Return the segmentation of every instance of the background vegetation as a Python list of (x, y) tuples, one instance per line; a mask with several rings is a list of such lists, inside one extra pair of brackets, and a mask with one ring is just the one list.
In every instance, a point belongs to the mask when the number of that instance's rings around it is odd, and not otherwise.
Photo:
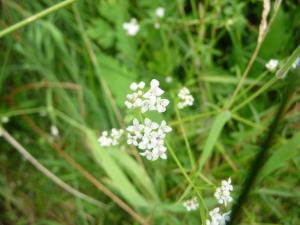
[[(135, 150), (122, 147), (115, 149), (101, 149), (97, 141), (100, 131), (117, 127), (122, 127), (132, 119), (126, 112), (124, 101), (131, 82), (158, 79), (171, 101), (181, 86), (188, 86), (196, 100), (194, 106), (176, 113), (173, 102), (164, 117), (174, 128), (169, 140), (186, 172), (192, 177), (196, 176), (196, 185), (200, 190), (208, 209), (217, 204), (213, 197), (214, 187), (223, 179), (231, 176), (234, 186), (234, 197), (237, 197), (250, 166), (266, 135), (280, 102), (289, 100), (283, 98), (286, 84), (285, 79), (277, 79), (275, 74), (266, 71), (265, 64), (270, 58), (280, 59), (279, 69), (283, 67), (299, 44), (300, 36), (300, 1), (287, 0), (282, 2), (276, 15), (271, 11), (268, 21), (275, 15), (272, 25), (236, 97), (232, 96), (256, 47), (263, 6), (262, 1), (215, 0), (211, 1), (179, 0), (97, 0), (79, 0), (0, 38), (0, 115), (3, 127), (13, 137), (45, 167), (67, 184), (92, 198), (74, 196), (55, 184), (27, 161), (4, 138), (0, 138), (0, 224), (41, 224), (45, 225), (70, 224), (141, 224), (201, 224), (199, 212), (187, 213), (178, 201), (194, 196), (193, 191), (169, 153), (169, 160), (146, 161), (137, 157)], [(278, 224), (295, 225), (300, 223), (300, 156), (299, 152), (300, 134), (300, 88), (296, 87), (272, 144), (267, 161), (243, 209), (243, 224)], [(0, 28), (4, 29), (61, 1), (55, 0), (25, 1), (1, 0)], [(128, 37), (121, 24), (135, 16), (140, 23), (141, 29), (136, 37)], [(152, 25), (158, 20), (155, 16), (155, 9), (160, 6), (166, 8), (166, 16), (160, 20), (161, 28), (156, 30)], [(215, 124), (215, 118), (224, 114), (223, 110), (227, 105), (232, 117), (222, 125)], [(50, 130), (53, 125), (59, 129), (59, 136), (53, 137)], [(167, 76), (174, 78), (172, 83), (164, 82)], [(189, 147), (192, 151), (192, 158), (188, 153)]]

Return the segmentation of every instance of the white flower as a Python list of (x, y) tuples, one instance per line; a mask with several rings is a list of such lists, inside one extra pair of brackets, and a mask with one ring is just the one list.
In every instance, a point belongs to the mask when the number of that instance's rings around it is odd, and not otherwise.
[(158, 7), (155, 11), (156, 16), (160, 18), (164, 17), (165, 13), (165, 9), (162, 7)]
[(187, 211), (194, 211), (198, 209), (199, 205), (199, 204), (196, 197), (195, 197), (191, 199), (184, 202), (183, 201), (183, 206), (185, 207)]
[(140, 150), (144, 151), (139, 154), (143, 156), (147, 159), (152, 161), (156, 160), (160, 158), (163, 159), (167, 159), (167, 155), (166, 153), (167, 149), (165, 146), (164, 140), (166, 133), (171, 132), (172, 128), (167, 125), (166, 121), (162, 121), (160, 125), (155, 122), (151, 121), (149, 118), (145, 118), (144, 123), (141, 123), (136, 119), (133, 120), (133, 124), (128, 127), (127, 130), (129, 133), (127, 136), (127, 143), (133, 145), (137, 146)]
[(226, 206), (228, 202), (230, 202), (232, 201), (231, 192), (233, 190), (233, 186), (231, 184), (231, 180), (229, 177), (228, 181), (224, 180), (221, 183), (221, 187), (218, 187), (216, 190), (214, 195), (217, 200), (220, 204), (224, 204)]
[(270, 72), (274, 72), (276, 69), (278, 65), (279, 61), (275, 59), (270, 59), (268, 63), (267, 62), (265, 66)]
[(226, 222), (229, 221), (230, 218), (229, 213), (230, 215), (230, 211), (226, 213), (222, 214), (221, 215), (220, 210), (218, 207), (214, 209), (209, 212), (210, 218), (210, 220), (206, 220), (206, 225), (226, 225)]
[(151, 80), (150, 85), (151, 86), (149, 91), (144, 94), (143, 97), (147, 99), (153, 100), (157, 99), (155, 98), (161, 96), (164, 92), (163, 90), (159, 88), (159, 81), (155, 80), (157, 79), (152, 79), (154, 80)]
[(295, 68), (300, 66), (300, 57), (298, 57), (295, 61), (292, 66), (293, 69), (297, 69)]
[(140, 27), (136, 19), (137, 18), (133, 18), (128, 22), (123, 23), (123, 29), (126, 30), (128, 36), (135, 36), (138, 32), (140, 28)]
[(59, 135), (59, 131), (57, 127), (53, 125), (52, 124), (50, 128), (51, 134), (53, 137), (58, 137)]
[(192, 106), (194, 102), (194, 98), (193, 97), (190, 93), (189, 89), (188, 89), (185, 87), (184, 87), (179, 91), (178, 96), (180, 100), (180, 101), (177, 105), (179, 109), (181, 109), (187, 106)]
[(170, 101), (166, 99), (163, 99), (159, 97), (156, 99), (156, 110), (161, 113), (161, 112), (165, 112), (166, 111), (166, 107), (167, 107)]
[(154, 28), (156, 29), (160, 29), (160, 23), (156, 22), (154, 24)]
[(165, 78), (165, 82), (170, 84), (171, 83), (173, 82), (173, 78), (170, 76), (168, 76)]
[(133, 92), (132, 93), (127, 95), (127, 99), (125, 102), (125, 106), (129, 109), (133, 109), (140, 108), (141, 112), (144, 113), (148, 111), (157, 111), (161, 113), (166, 111), (166, 107), (168, 106), (169, 102), (170, 101), (166, 99), (162, 99), (160, 96), (165, 92), (159, 87), (159, 81), (155, 79), (153, 79), (150, 83), (150, 88), (145, 94), (143, 91), (145, 84), (144, 82), (137, 83), (133, 82), (130, 86), (130, 88)]
[(102, 147), (107, 147), (114, 146), (118, 145), (122, 136), (124, 132), (122, 129), (117, 130), (119, 129), (112, 128), (110, 136), (109, 133), (107, 131), (103, 131), (101, 135), (98, 140), (98, 141)]

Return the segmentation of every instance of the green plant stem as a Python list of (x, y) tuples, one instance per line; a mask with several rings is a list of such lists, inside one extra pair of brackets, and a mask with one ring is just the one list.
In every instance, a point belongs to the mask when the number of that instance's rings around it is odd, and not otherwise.
[[(203, 198), (200, 192), (186, 172), (176, 155), (174, 150), (170, 144), (169, 143), (167, 139), (166, 141), (165, 141), (169, 151), (170, 152), (172, 157), (177, 165), (181, 172), (184, 176), (188, 182), (193, 188), (195, 191), (196, 192), (201, 204), (199, 208), (200, 212), (200, 213), (202, 224), (205, 224), (205, 212), (206, 210), (207, 212), (207, 208)], [(203, 210), (204, 207), (205, 211)]]
[(188, 154), (191, 166), (191, 168), (194, 168), (195, 162), (195, 161), (192, 151), (189, 141), (186, 134), (185, 129), (182, 122), (181, 118), (180, 113), (176, 105), (174, 106), (175, 110), (177, 118), (177, 119), (179, 122), (179, 123), (181, 130), (184, 140)]
[(288, 105), (297, 83), (295, 81), (297, 74), (294, 72), (293, 76), (289, 77), (288, 86), (287, 84), (285, 95), (282, 99), (282, 102), (279, 108), (276, 116), (273, 122), (270, 127), (269, 131), (266, 137), (261, 146), (261, 148), (252, 164), (248, 175), (245, 181), (241, 192), (237, 200), (232, 209), (230, 221), (229, 221), (228, 225), (238, 224), (241, 217), (241, 210), (247, 199), (248, 194), (253, 187), (255, 183), (257, 177), (268, 157), (268, 152), (272, 144), (273, 140), (278, 128), (279, 123), (283, 119), (284, 113)]
[(229, 100), (229, 102), (223, 107), (226, 109), (230, 109), (236, 98), (238, 93), (244, 84), (245, 81), (259, 52), (261, 47), (268, 32), (277, 14), (280, 7), (281, 2), (280, 0), (270, 20), (270, 23), (269, 23), (264, 31), (259, 30), (259, 35), (255, 50), (254, 51), (250, 59), (242, 76), (234, 92)]
[(38, 170), (55, 183), (67, 192), (75, 196), (76, 197), (88, 202), (101, 208), (105, 207), (105, 204), (85, 194), (75, 189), (63, 181), (45, 167), (27, 151), (18, 141), (7, 132), (4, 128), (0, 127), (0, 132), (3, 136), (6, 141), (11, 145), (27, 160)]
[(71, 4), (75, 2), (77, 0), (66, 0), (64, 1), (46, 9), (21, 21), (5, 29), (0, 32), (0, 38), (4, 37), (4, 36), (13, 32), (35, 21), (50, 14), (50, 13), (54, 12)]

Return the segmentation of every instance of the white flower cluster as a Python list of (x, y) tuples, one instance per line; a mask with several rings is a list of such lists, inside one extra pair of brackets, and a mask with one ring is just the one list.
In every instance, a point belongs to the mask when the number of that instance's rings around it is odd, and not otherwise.
[(270, 72), (274, 72), (276, 69), (278, 65), (279, 61), (275, 59), (270, 59), (268, 63), (267, 62), (265, 66)]
[(217, 200), (220, 204), (224, 204), (226, 206), (228, 202), (230, 202), (232, 201), (231, 192), (233, 190), (233, 186), (231, 184), (231, 180), (230, 178), (226, 181), (227, 180), (223, 180), (221, 183), (221, 186), (217, 188), (214, 195)]
[(127, 143), (130, 145), (136, 145), (139, 149), (144, 151), (139, 155), (145, 156), (149, 160), (154, 161), (159, 158), (163, 159), (167, 159), (166, 148), (164, 143), (164, 139), (166, 134), (172, 131), (172, 128), (167, 125), (166, 121), (163, 120), (160, 125), (154, 122), (147, 118), (145, 118), (144, 123), (141, 123), (136, 119), (133, 120), (133, 124), (127, 128), (128, 133), (127, 138)]
[(184, 87), (179, 91), (178, 96), (179, 97), (181, 101), (177, 105), (179, 109), (181, 109), (187, 106), (192, 106), (194, 102), (194, 98), (193, 97), (190, 93), (189, 89), (185, 87)]
[(159, 87), (159, 83), (156, 79), (152, 79), (150, 83), (150, 88), (145, 94), (143, 91), (145, 84), (144, 82), (136, 83), (135, 82), (130, 85), (130, 88), (133, 92), (132, 93), (127, 95), (127, 99), (125, 102), (125, 106), (129, 109), (131, 109), (140, 108), (142, 113), (144, 113), (148, 111), (157, 111), (161, 113), (166, 111), (166, 108), (170, 101), (166, 99), (162, 99), (160, 96), (165, 92)]
[(107, 147), (114, 146), (118, 145), (122, 136), (124, 132), (122, 129), (116, 130), (118, 129), (113, 128), (111, 131), (110, 136), (108, 132), (109, 131), (103, 131), (102, 134), (98, 140), (101, 146), (103, 147)]
[(157, 17), (162, 18), (164, 17), (165, 13), (165, 9), (162, 7), (158, 7), (157, 9), (156, 7), (155, 13)]
[(199, 204), (196, 197), (193, 198), (189, 200), (185, 200), (187, 201), (183, 202), (183, 206), (185, 207), (187, 211), (194, 211), (198, 209), (199, 205)]
[(140, 28), (140, 27), (136, 18), (133, 18), (128, 22), (123, 23), (123, 28), (127, 33), (128, 36), (135, 36), (138, 32)]
[(209, 212), (209, 213), (211, 220), (206, 220), (206, 225), (226, 225), (226, 222), (230, 220), (230, 211), (226, 213), (222, 214), (221, 215), (220, 210), (218, 207), (214, 209)]
[[(228, 180), (224, 180), (221, 182), (221, 186), (217, 188), (214, 195), (217, 200), (219, 204), (227, 206), (227, 203), (232, 201), (231, 192), (233, 189), (233, 187), (231, 183), (231, 179), (229, 178)], [(206, 225), (226, 225), (226, 222), (230, 220), (230, 215), (231, 211), (221, 214), (219, 207), (216, 207), (216, 208), (212, 210), (209, 212), (210, 218), (210, 220), (206, 220)]]

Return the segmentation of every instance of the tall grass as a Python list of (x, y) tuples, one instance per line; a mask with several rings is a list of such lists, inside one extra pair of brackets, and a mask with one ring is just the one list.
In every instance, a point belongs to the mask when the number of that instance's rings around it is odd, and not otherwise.
[[(298, 224), (300, 220), (298, 207), (299, 197), (300, 142), (299, 103), (299, 75), (290, 73), (293, 63), (299, 55), (300, 26), (299, 19), (300, 5), (293, 1), (272, 1), (269, 12), (261, 1), (172, 1), (134, 1), (125, 0), (77, 1), (73, 0), (57, 1), (13, 1), (3, 0), (1, 5), (0, 32), (1, 63), (0, 72), (0, 132), (4, 131), (0, 140), (0, 199), (0, 221), (5, 224), (205, 224), (209, 212), (217, 203), (213, 196), (216, 187), (221, 180), (231, 177), (234, 185), (234, 204), (231, 223), (237, 224), (237, 214), (242, 224)], [(158, 79), (171, 104), (163, 115), (148, 114), (157, 120), (166, 119), (173, 129), (167, 141), (169, 159), (152, 162), (145, 160), (138, 153), (137, 149), (124, 145), (107, 149), (101, 147), (97, 140), (100, 131), (116, 128), (125, 128), (133, 118), (123, 105), (131, 83), (137, 81), (149, 82), (153, 78)], [(195, 98), (194, 106), (181, 110), (176, 109), (176, 94), (182, 86), (188, 87)], [(128, 37), (121, 24), (135, 16), (140, 23), (141, 29), (136, 37)], [(200, 204), (199, 211), (188, 213), (182, 206), (182, 201), (197, 195)], [(281, 60), (277, 74), (266, 71), (265, 64), (272, 58)], [(160, 21), (160, 30), (153, 27), (158, 20), (153, 12), (160, 6), (166, 8), (166, 15)], [(52, 136), (50, 126), (58, 127), (59, 137)], [(167, 76), (174, 78), (172, 83), (164, 82)], [(275, 119), (278, 108), (282, 109), (279, 119)], [(287, 85), (292, 76), (293, 89)], [(244, 200), (248, 194), (248, 205)], [(285, 88), (291, 93), (285, 95)]]

